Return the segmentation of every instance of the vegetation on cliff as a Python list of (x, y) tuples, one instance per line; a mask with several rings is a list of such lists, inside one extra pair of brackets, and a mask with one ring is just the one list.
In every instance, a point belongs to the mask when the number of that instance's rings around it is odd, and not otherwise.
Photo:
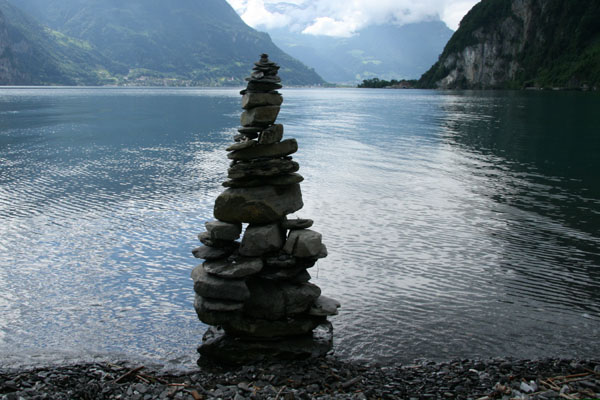
[(551, 87), (576, 88), (597, 87), (600, 83), (600, 2), (592, 0), (482, 0), (462, 20), (460, 26), (448, 43), (438, 61), (421, 78), (418, 84), (422, 87), (461, 88), (498, 88)]
[(27, 85), (53, 84), (66, 85), (99, 85), (113, 82), (110, 77), (116, 68), (115, 64), (94, 50), (87, 42), (73, 39), (41, 25), (5, 0), (0, 0), (0, 85)]

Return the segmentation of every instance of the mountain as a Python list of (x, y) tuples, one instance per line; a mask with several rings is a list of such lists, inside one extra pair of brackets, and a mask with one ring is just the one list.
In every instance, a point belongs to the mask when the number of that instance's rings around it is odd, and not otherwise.
[(458, 29), (447, 44), (438, 61), (420, 79), (420, 87), (451, 88), (496, 88), (551, 87), (576, 88), (596, 87), (600, 85), (600, 8), (600, 0), (482, 0), (462, 20)]
[(225, 0), (10, 0), (16, 5), (55, 31), (88, 44), (100, 54), (121, 67), (118, 78), (120, 83), (151, 84), (202, 84), (207, 85), (242, 84), (244, 77), (248, 75), (251, 61), (258, 60), (260, 53), (266, 53), (283, 67), (279, 73), (285, 83), (300, 85), (325, 83), (319, 75), (275, 46), (267, 34), (256, 31), (245, 24)]
[(111, 82), (109, 69), (114, 69), (116, 65), (93, 50), (89, 44), (79, 40), (75, 40), (41, 25), (21, 11), (4, 0), (0, 0), (0, 85), (33, 85), (48, 84), (71, 85), (97, 85)]
[(328, 82), (354, 84), (363, 80), (375, 77), (388, 80), (418, 78), (437, 58), (453, 32), (441, 21), (429, 21), (398, 26), (390, 24), (373, 26), (363, 29), (350, 38), (340, 38), (293, 33), (283, 28), (268, 30), (275, 43), (286, 52), (312, 67)]

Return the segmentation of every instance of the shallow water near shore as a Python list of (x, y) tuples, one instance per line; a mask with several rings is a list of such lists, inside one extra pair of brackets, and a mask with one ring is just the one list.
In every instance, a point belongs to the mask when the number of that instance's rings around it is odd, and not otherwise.
[[(600, 182), (600, 96), (594, 93), (457, 92), (339, 89), (283, 89), (284, 104), (278, 121), (285, 125), (285, 136), (298, 138), (300, 149), (294, 157), (300, 163), (305, 207), (294, 216), (315, 219), (314, 229), (322, 233), (330, 255), (309, 271), (324, 293), (343, 302), (339, 315), (331, 319), (335, 328), (335, 351), (342, 359), (365, 359), (384, 363), (407, 362), (420, 357), (436, 359), (512, 356), (520, 358), (597, 356), (600, 349)], [(205, 326), (195, 317), (190, 270), (200, 262), (190, 255), (205, 221), (212, 219), (212, 204), (221, 190), (228, 164), (225, 151), (239, 122), (240, 89), (0, 88), (0, 362), (3, 366), (111, 358), (141, 359), (175, 368), (192, 368)]]

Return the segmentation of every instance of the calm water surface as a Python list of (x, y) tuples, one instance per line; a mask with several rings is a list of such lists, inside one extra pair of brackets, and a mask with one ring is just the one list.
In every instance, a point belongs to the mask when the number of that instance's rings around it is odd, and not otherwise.
[[(315, 219), (315, 229), (322, 233), (330, 254), (311, 271), (314, 282), (343, 305), (340, 314), (332, 319), (336, 330), (335, 350), (341, 357), (405, 363), (421, 357), (434, 358), (509, 356), (532, 358), (548, 356), (599, 357), (600, 346), (600, 95), (589, 93), (461, 92), (283, 89), (285, 100), (279, 121), (285, 125), (287, 137), (298, 138), (305, 207), (295, 216)], [(195, 350), (206, 327), (195, 317), (190, 271), (199, 262), (190, 255), (204, 222), (212, 218), (212, 206), (228, 168), (224, 150), (239, 124), (240, 97), (236, 90), (170, 89), (0, 88), (0, 366), (79, 360), (124, 358), (165, 364), (170, 368), (191, 368), (196, 358)]]

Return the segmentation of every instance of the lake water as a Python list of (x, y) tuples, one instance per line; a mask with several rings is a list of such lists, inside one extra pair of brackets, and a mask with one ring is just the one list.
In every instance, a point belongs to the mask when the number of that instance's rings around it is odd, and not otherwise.
[[(600, 104), (597, 93), (553, 92), (454, 92), (339, 89), (283, 89), (284, 104), (278, 121), (285, 125), (286, 137), (297, 137), (305, 207), (294, 215), (313, 219), (330, 252), (310, 273), (326, 295), (340, 299), (343, 309), (332, 319), (335, 329), (335, 351), (340, 357), (392, 363), (431, 358), (514, 356), (524, 358), (555, 356), (598, 357), (600, 346)], [(123, 358), (165, 364), (169, 368), (192, 368), (197, 357), (195, 350), (206, 327), (195, 316), (190, 272), (199, 262), (190, 255), (205, 221), (212, 219), (212, 204), (222, 189), (228, 163), (225, 150), (239, 122), (240, 96), (234, 89), (0, 88), (0, 366), (80, 360)]]

